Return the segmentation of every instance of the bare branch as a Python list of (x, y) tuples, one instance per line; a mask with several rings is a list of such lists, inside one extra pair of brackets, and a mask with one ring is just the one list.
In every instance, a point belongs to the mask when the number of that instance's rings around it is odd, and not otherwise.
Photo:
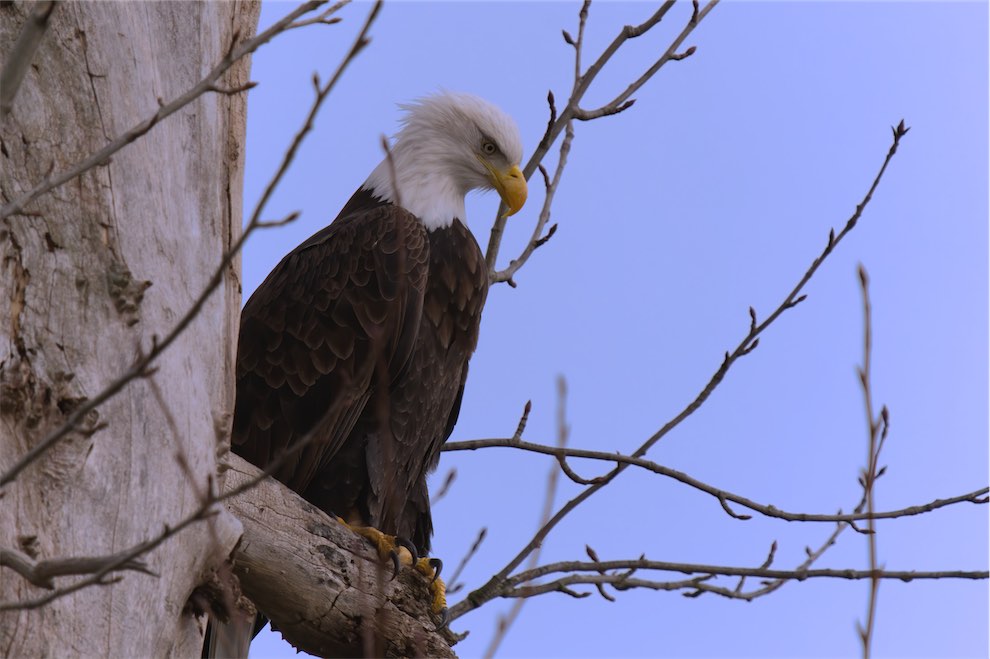
[(17, 550), (0, 547), (0, 566), (10, 567), (33, 585), (50, 590), (54, 589), (53, 578), (58, 577), (97, 573), (111, 564), (113, 570), (129, 570), (157, 576), (143, 561), (125, 557), (121, 563), (122, 553), (93, 557), (74, 557), (36, 561), (27, 555)]
[[(813, 262), (809, 269), (776, 310), (765, 320), (757, 326), (755, 331), (750, 330), (734, 351), (727, 354), (723, 363), (698, 395), (678, 414), (643, 443), (630, 457), (641, 458), (670, 431), (681, 423), (703, 404), (721, 382), (732, 365), (737, 359), (753, 349), (755, 339), (787, 309), (795, 305), (800, 292), (837, 245), (855, 226), (870, 200), (899, 145), (900, 140), (908, 131), (903, 121), (893, 130), (893, 142), (880, 169), (867, 193), (842, 231)], [(568, 514), (630, 465), (620, 462), (613, 470), (603, 476), (604, 481), (589, 486), (562, 506), (521, 551), (483, 585), (450, 609), (450, 619), (453, 620), (489, 600), (494, 596), (511, 572), (540, 545), (553, 528)]]
[(469, 550), (461, 560), (451, 577), (449, 581), (450, 586), (447, 589), (447, 594), (449, 595), (459, 590), (463, 587), (463, 583), (458, 583), (458, 579), (469, 561), (476, 554), (487, 534), (487, 528), (483, 527), (479, 531), (478, 535)]
[[(596, 561), (566, 561), (554, 563), (523, 571), (507, 579), (505, 585), (507, 591), (538, 578), (559, 573), (569, 573), (566, 577), (530, 588), (539, 588), (541, 592), (552, 592), (557, 584), (570, 585), (583, 584), (612, 583), (621, 577), (623, 586), (637, 587), (633, 580), (621, 574), (601, 575), (601, 571), (634, 569), (639, 571), (648, 570), (680, 573), (690, 575), (751, 577), (801, 581), (817, 578), (856, 580), (871, 580), (875, 574), (881, 579), (903, 581), (949, 579), (981, 580), (990, 578), (990, 571), (947, 570), (941, 571), (885, 571), (842, 569), (805, 569), (787, 570), (773, 569), (763, 566), (755, 567), (722, 566), (647, 560), (641, 558), (630, 560)], [(581, 574), (590, 571), (596, 574)]]
[(882, 419), (875, 419), (871, 387), (872, 357), (872, 313), (869, 292), (869, 280), (865, 268), (860, 263), (858, 271), (863, 301), (864, 323), (864, 348), (863, 365), (859, 372), (863, 393), (868, 430), (868, 446), (867, 465), (863, 472), (861, 481), (863, 485), (866, 503), (869, 565), (873, 574), (868, 595), (867, 616), (865, 625), (857, 624), (863, 651), (863, 659), (870, 659), (876, 615), (877, 594), (880, 583), (877, 553), (877, 543), (874, 510), (874, 488), (877, 477), (877, 463), (879, 456), (878, 437), (882, 425), (884, 437), (886, 437), (888, 414), (885, 406)]
[[(508, 631), (518, 616), (524, 604), (525, 599), (518, 599), (512, 606), (507, 614), (499, 617), (496, 632), (489, 644), (484, 654), (485, 659), (491, 659), (495, 654)], [(558, 396), (557, 419), (557, 447), (564, 447), (568, 441), (569, 433), (569, 427), (566, 418), (566, 400), (567, 392), (566, 381), (563, 376), (558, 376), (557, 383)], [(558, 484), (558, 473), (556, 469), (551, 469), (548, 475), (543, 509), (538, 527), (546, 524), (552, 512)], [(539, 561), (540, 547), (530, 555), (529, 567), (534, 569)], [(528, 402), (525, 414), (528, 414), (530, 407)], [(574, 594), (579, 597), (582, 595)]]
[(50, 17), (57, 4), (54, 0), (44, 0), (35, 4), (10, 52), (6, 56), (6, 62), (0, 74), (0, 119), (4, 119), (10, 112), (20, 86), (47, 29)]
[(293, 26), (295, 20), (324, 4), (328, 0), (310, 0), (297, 8), (257, 36), (231, 48), (214, 68), (197, 84), (171, 101), (161, 105), (156, 113), (115, 138), (100, 150), (57, 175), (48, 177), (23, 195), (0, 208), (0, 220), (23, 210), (32, 201), (95, 167), (107, 164), (112, 155), (149, 131), (160, 121), (181, 109), (205, 93), (217, 90), (216, 82), (234, 63)]
[(448, 472), (439, 490), (431, 497), (430, 503), (431, 507), (436, 506), (438, 502), (442, 500), (448, 493), (453, 483), (456, 479), (457, 473), (456, 468), (451, 468)]
[[(586, 596), (591, 593), (575, 591), (569, 587), (582, 584), (597, 585), (609, 584), (620, 586), (622, 590), (637, 588), (668, 591), (688, 590), (684, 596), (695, 597), (706, 592), (720, 595), (730, 599), (752, 600), (760, 595), (753, 593), (738, 593), (731, 589), (707, 583), (712, 573), (704, 576), (681, 581), (661, 581), (627, 577), (614, 574), (573, 574), (548, 582), (531, 586), (506, 587), (498, 596), (524, 598), (554, 592), (565, 592), (573, 596)], [(821, 570), (795, 571), (696, 565), (671, 563), (670, 570), (692, 574), (714, 570), (716, 574), (736, 576), (771, 576), (783, 582), (802, 581), (813, 578), (830, 578), (850, 580), (872, 579), (875, 572), (868, 570)], [(876, 575), (881, 579), (902, 581), (952, 579), (980, 580), (989, 578), (986, 571), (949, 571), (929, 572), (907, 571), (881, 571)]]
[(162, 531), (154, 537), (139, 543), (127, 549), (105, 557), (61, 559), (62, 563), (81, 560), (81, 564), (91, 569), (68, 574), (89, 574), (89, 576), (68, 586), (56, 589), (46, 595), (28, 600), (0, 602), (0, 611), (35, 609), (46, 605), (55, 600), (94, 585), (107, 585), (120, 580), (119, 576), (108, 576), (112, 572), (124, 570), (136, 570), (151, 575), (156, 573), (144, 568), (143, 563), (138, 558), (157, 547), (164, 542), (196, 522), (211, 517), (216, 513), (211, 504), (199, 506), (196, 510), (174, 526), (165, 525)]
[[(558, 116), (551, 96), (551, 121), (544, 136), (523, 169), (524, 176), (529, 180), (561, 132), (584, 111), (580, 108), (581, 101), (599, 73), (620, 48), (629, 40), (643, 35), (660, 22), (674, 5), (674, 0), (668, 0), (645, 21), (637, 26), (625, 26), (588, 69), (581, 74), (581, 61), (584, 33), (590, 2), (585, 2), (579, 13), (579, 27), (577, 40), (571, 38), (571, 45), (575, 48), (574, 82), (571, 94), (564, 109)], [(662, 56), (635, 82), (614, 100), (610, 105), (620, 106), (667, 62), (673, 59), (682, 59), (688, 55), (676, 56), (674, 52), (717, 4), (719, 0), (711, 0), (698, 12), (696, 7), (691, 18)], [(486, 253), (489, 270), (495, 276), (497, 259), (507, 218), (503, 217), (503, 210), (500, 206), (492, 227)], [(511, 278), (502, 278), (496, 280), (510, 282)], [(609, 113), (603, 111), (601, 117)]]
[[(581, 458), (613, 463), (620, 465), (632, 465), (675, 480), (716, 498), (730, 516), (743, 520), (750, 519), (749, 515), (741, 515), (727, 508), (730, 501), (767, 517), (797, 522), (850, 522), (869, 519), (891, 519), (918, 515), (948, 506), (966, 502), (978, 504), (987, 504), (985, 497), (990, 491), (990, 486), (967, 493), (895, 510), (871, 513), (823, 514), (789, 512), (768, 504), (761, 504), (743, 496), (707, 484), (683, 472), (659, 464), (650, 460), (621, 454), (568, 447), (556, 447), (512, 439), (479, 439), (445, 443), (443, 451), (460, 451), (490, 448), (511, 448), (555, 457), (559, 462), (565, 458)], [(588, 479), (595, 482), (599, 479)]]
[(526, 262), (536, 249), (546, 243), (555, 232), (556, 224), (544, 237), (543, 230), (550, 217), (551, 207), (564, 170), (574, 137), (573, 125), (569, 122), (566, 127), (565, 137), (561, 145), (556, 169), (552, 180), (546, 187), (545, 199), (531, 238), (521, 255), (510, 263), (506, 269), (492, 274), (491, 279), (492, 283), (506, 281), (510, 286), (515, 287), (513, 276)]
[(349, 0), (341, 0), (336, 3), (316, 16), (311, 18), (298, 20), (289, 25), (287, 29), (296, 29), (316, 24), (331, 25), (341, 22), (341, 18), (333, 15), (340, 9), (351, 2)]
[[(315, 117), (326, 98), (350, 63), (369, 42), (367, 34), (381, 7), (380, 0), (373, 7), (351, 48), (326, 86), (318, 90), (305, 123), (295, 136), (279, 167), (256, 206), (245, 229), (224, 256), (202, 292), (172, 330), (161, 340), (153, 340), (152, 349), (145, 354), (141, 352), (132, 366), (95, 396), (77, 407), (61, 426), (49, 433), (0, 477), (0, 487), (13, 481), (19, 473), (77, 427), (90, 412), (114, 396), (133, 380), (150, 375), (152, 362), (172, 344), (198, 315), (208, 299), (223, 280), (226, 270), (255, 229), (277, 225), (261, 223), (260, 218), (271, 195), (291, 164), (300, 145), (312, 128)], [(310, 5), (319, 6), (323, 2), (311, 2), (292, 13), (258, 37), (231, 51), (237, 53), (249, 47), (255, 49), (276, 34), (275, 28), (300, 15), (303, 8)], [(299, 215), (295, 212), (284, 221), (290, 221)], [(244, 55), (252, 50), (245, 50)]]

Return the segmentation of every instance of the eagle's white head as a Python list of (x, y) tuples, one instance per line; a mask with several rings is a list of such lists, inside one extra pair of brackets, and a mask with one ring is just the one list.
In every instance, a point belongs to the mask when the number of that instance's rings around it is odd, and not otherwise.
[(517, 126), (511, 118), (497, 107), (478, 97), (464, 93), (443, 92), (400, 106), (406, 113), (391, 149), (391, 164), (387, 157), (376, 167), (363, 186), (379, 197), (401, 206), (416, 215), (429, 230), (450, 225), (456, 217), (466, 222), (464, 199), (470, 190), (497, 190), (512, 215), (522, 207), (527, 197), (527, 185), (519, 167), (522, 156), (522, 147)]

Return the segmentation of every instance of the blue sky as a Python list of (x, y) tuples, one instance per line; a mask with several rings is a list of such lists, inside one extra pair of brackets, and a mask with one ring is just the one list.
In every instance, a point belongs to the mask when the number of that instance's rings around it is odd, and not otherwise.
[[(862, 313), (856, 266), (869, 270), (874, 311), (874, 397), (891, 409), (892, 428), (882, 461), (889, 469), (877, 486), (877, 508), (899, 508), (977, 489), (988, 480), (988, 12), (986, 3), (726, 2), (718, 6), (685, 44), (699, 47), (695, 56), (669, 65), (638, 93), (636, 106), (622, 115), (580, 125), (552, 214), (559, 231), (517, 275), (518, 289), (500, 285), (491, 291), (455, 439), (511, 436), (526, 399), (534, 401), (526, 438), (553, 443), (557, 374), (567, 377), (572, 447), (631, 452), (693, 398), (748, 328), (750, 304), (762, 319), (780, 302), (864, 195), (890, 144), (890, 126), (902, 119), (912, 128), (864, 218), (806, 289), (808, 300), (779, 319), (702, 408), (652, 450), (648, 457), (717, 486), (787, 510), (828, 513), (855, 505), (867, 449), (866, 423), (855, 369), (862, 359)], [(564, 99), (572, 83), (572, 55), (559, 30), (576, 30), (578, 3), (407, 3), (387, 4), (372, 32), (373, 42), (343, 78), (269, 209), (271, 219), (300, 209), (298, 222), (253, 238), (243, 255), (245, 298), (285, 253), (329, 221), (380, 159), (379, 137), (396, 131), (399, 103), (443, 87), (483, 95), (517, 118), (528, 154), (547, 125), (546, 90)], [(811, 581), (791, 584), (753, 603), (648, 591), (619, 592), (615, 603), (550, 594), (529, 601), (501, 649), (501, 657), (590, 656), (856, 656), (860, 651), (855, 625), (866, 612), (867, 583)], [(792, 567), (831, 533), (832, 526), (728, 518), (714, 499), (668, 480), (630, 470), (561, 523), (544, 544), (543, 562), (582, 558), (587, 543), (604, 559), (633, 558), (753, 566), (761, 564), (773, 539), (779, 543), (775, 567)], [(489, 537), (464, 575), (468, 588), (477, 587), (521, 548), (535, 531), (550, 459), (503, 449), (444, 455), (436, 479), (457, 467), (452, 493), (435, 507), (435, 553), (455, 565), (484, 525)], [(310, 105), (312, 72), (332, 72), (370, 5), (345, 8), (343, 24), (295, 31), (261, 49), (254, 57), (249, 109), (245, 205), (253, 205)], [(881, 585), (874, 656), (987, 656), (988, 584), (944, 582)], [(988, 511), (969, 504), (930, 515), (878, 523), (879, 561), (890, 569), (987, 569)], [(642, 72), (680, 29), (691, 10), (686, 2), (609, 64), (588, 95), (590, 105), (609, 99)], [(653, 3), (601, 3), (592, 6), (584, 60), (589, 63), (625, 24), (645, 20)], [(463, 658), (482, 654), (508, 601), (497, 601), (453, 623), (472, 634), (455, 649)], [(509, 221), (500, 268), (525, 245), (543, 197), (537, 183), (527, 207)], [(866, 538), (847, 531), (818, 566), (867, 568)], [(469, 224), (484, 247), (498, 198), (481, 194), (468, 199)], [(252, 657), (297, 656), (276, 634), (263, 633), (252, 648)], [(288, 13), (293, 4), (265, 3), (261, 27)], [(558, 506), (580, 490), (565, 479), (557, 496)], [(602, 468), (577, 462), (574, 467), (588, 477)]]

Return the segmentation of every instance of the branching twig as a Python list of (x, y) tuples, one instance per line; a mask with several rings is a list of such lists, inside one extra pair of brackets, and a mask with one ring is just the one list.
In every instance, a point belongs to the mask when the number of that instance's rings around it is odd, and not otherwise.
[(636, 466), (672, 479), (715, 497), (730, 516), (743, 520), (751, 518), (732, 511), (728, 506), (729, 501), (770, 518), (799, 522), (852, 522), (869, 519), (891, 519), (918, 515), (951, 505), (965, 502), (987, 504), (986, 494), (990, 494), (990, 487), (984, 487), (968, 493), (894, 510), (870, 513), (858, 512), (851, 513), (823, 514), (789, 512), (768, 504), (761, 504), (743, 496), (707, 484), (683, 472), (659, 464), (650, 460), (621, 454), (567, 447), (557, 447), (507, 438), (469, 440), (445, 443), (443, 451), (459, 451), (498, 447), (516, 449), (555, 457), (572, 480), (579, 484), (597, 483), (597, 479), (584, 479), (565, 468), (565, 458), (580, 458)]
[[(696, 6), (689, 21), (658, 60), (632, 84), (605, 106), (594, 110), (583, 110), (580, 104), (596, 77), (615, 54), (627, 41), (641, 36), (660, 23), (667, 13), (675, 4), (674, 0), (668, 0), (644, 22), (636, 26), (626, 25), (585, 72), (581, 74), (581, 60), (585, 26), (591, 1), (585, 0), (580, 11), (578, 35), (576, 40), (564, 30), (564, 41), (575, 48), (574, 71), (574, 83), (566, 105), (558, 115), (550, 94), (551, 120), (545, 134), (523, 169), (523, 173), (527, 181), (534, 174), (560, 133), (576, 119), (589, 119), (621, 112), (632, 105), (631, 96), (669, 61), (682, 59), (694, 52), (693, 48), (681, 55), (675, 52), (720, 0), (711, 0), (699, 11)], [(507, 217), (503, 217), (504, 212), (500, 206), (492, 227), (486, 253), (486, 260), (494, 281), (511, 281), (511, 273), (517, 271), (520, 265), (506, 275), (511, 266), (501, 273), (496, 271), (496, 264)], [(540, 238), (543, 225), (539, 225), (524, 253), (527, 259), (535, 248), (534, 241)], [(538, 224), (547, 220), (541, 212)]]
[[(165, 526), (161, 532), (154, 537), (113, 555), (94, 559), (60, 559), (64, 562), (73, 561), (90, 561), (89, 569), (75, 573), (86, 573), (90, 575), (65, 587), (56, 589), (43, 596), (27, 600), (0, 602), (0, 611), (11, 610), (26, 610), (40, 608), (55, 600), (93, 585), (108, 585), (120, 580), (121, 576), (108, 576), (112, 572), (127, 569), (139, 569), (131, 566), (145, 566), (137, 559), (197, 521), (211, 517), (215, 514), (211, 502), (198, 506), (196, 510), (174, 526)], [(153, 575), (154, 573), (146, 569), (138, 570)]]
[(516, 286), (513, 276), (526, 262), (535, 250), (545, 244), (553, 235), (556, 231), (556, 225), (553, 225), (546, 235), (543, 234), (544, 228), (549, 220), (553, 201), (561, 179), (575, 134), (571, 122), (565, 126), (565, 137), (560, 148), (557, 165), (552, 181), (546, 184), (546, 190), (544, 202), (530, 240), (522, 252), (516, 259), (512, 260), (506, 269), (491, 274), (491, 282), (506, 282), (512, 287)]
[(50, 590), (54, 589), (53, 579), (57, 577), (89, 574), (101, 571), (110, 564), (113, 570), (129, 570), (157, 576), (143, 561), (123, 556), (123, 553), (94, 557), (77, 557), (36, 561), (29, 556), (17, 550), (0, 547), (0, 566), (10, 567), (33, 585)]
[(299, 17), (311, 12), (328, 1), (326, 0), (311, 0), (304, 3), (257, 36), (240, 44), (232, 46), (218, 64), (197, 84), (168, 103), (161, 104), (155, 114), (116, 137), (100, 150), (56, 175), (48, 177), (26, 193), (0, 208), (0, 221), (23, 210), (29, 203), (89, 170), (107, 163), (112, 155), (149, 131), (159, 122), (192, 102), (205, 93), (218, 90), (216, 82), (237, 61), (253, 52), (276, 36), (292, 28)]
[[(899, 145), (901, 139), (909, 130), (902, 121), (893, 130), (893, 141), (881, 167), (871, 186), (838, 236), (831, 232), (826, 247), (775, 311), (761, 323), (752, 325), (748, 333), (732, 353), (727, 352), (720, 367), (698, 395), (684, 409), (649, 438), (630, 455), (634, 458), (641, 458), (658, 442), (702, 405), (721, 382), (734, 362), (754, 349), (759, 335), (787, 310), (794, 307), (806, 297), (800, 294), (802, 290), (842, 239), (854, 228), (871, 199)], [(564, 504), (522, 550), (484, 584), (450, 609), (450, 620), (455, 619), (494, 597), (511, 573), (540, 545), (556, 524), (584, 501), (606, 485), (627, 467), (629, 463), (621, 463), (603, 476), (600, 482), (588, 486), (576, 496)]]
[[(226, 269), (255, 229), (279, 226), (297, 218), (299, 213), (293, 213), (284, 219), (275, 223), (262, 221), (261, 217), (269, 199), (291, 164), (300, 145), (312, 128), (314, 120), (324, 101), (350, 63), (369, 42), (367, 34), (378, 13), (381, 5), (380, 1), (374, 5), (351, 48), (327, 84), (317, 88), (317, 92), (304, 124), (294, 137), (284, 156), (279, 168), (266, 187), (252, 214), (249, 222), (239, 237), (224, 255), (205, 288), (172, 330), (160, 341), (156, 339), (148, 352), (139, 354), (138, 358), (130, 368), (96, 395), (77, 407), (61, 426), (50, 433), (23, 456), (0, 478), (0, 487), (13, 481), (19, 473), (77, 427), (89, 413), (121, 391), (130, 382), (141, 377), (146, 377), (152, 372), (151, 365), (184, 331), (198, 315), (208, 299), (223, 280)], [(245, 46), (265, 37), (256, 47), (273, 36), (274, 26), (257, 38), (246, 42)], [(275, 25), (279, 25), (287, 20), (300, 15), (299, 8)], [(316, 7), (323, 2), (310, 3)]]
[[(619, 585), (622, 589), (643, 588), (658, 590), (689, 590), (715, 593), (731, 599), (753, 600), (757, 595), (751, 593), (737, 593), (733, 589), (712, 585), (708, 581), (713, 575), (728, 576), (767, 577), (786, 582), (820, 578), (852, 580), (880, 579), (904, 581), (950, 579), (979, 580), (990, 578), (988, 571), (886, 571), (830, 569), (804, 570), (786, 570), (676, 563), (640, 560), (634, 561), (611, 561), (599, 563), (561, 563), (553, 565), (555, 572), (598, 571), (602, 568), (623, 569), (652, 569), (689, 574), (699, 574), (703, 576), (687, 580), (668, 582), (629, 577), (622, 573), (573, 573), (555, 580), (530, 586), (520, 585), (515, 576), (496, 596), (525, 598), (553, 592), (565, 592), (574, 596), (586, 596), (590, 593), (575, 592), (570, 587), (576, 585)], [(531, 576), (530, 571), (516, 576)], [(693, 592), (687, 592), (686, 596), (698, 596)]]

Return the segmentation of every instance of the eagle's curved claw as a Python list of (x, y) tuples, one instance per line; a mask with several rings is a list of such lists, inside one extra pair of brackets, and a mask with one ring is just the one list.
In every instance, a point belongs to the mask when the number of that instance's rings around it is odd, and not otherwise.
[(412, 558), (411, 563), (416, 564), (419, 559), (418, 552), (415, 546), (408, 540), (404, 538), (396, 536), (395, 541), (395, 545), (398, 547), (404, 547), (410, 554)]
[(443, 565), (442, 560), (434, 557), (429, 559), (429, 563), (432, 568), (434, 572), (433, 577), (431, 583), (436, 581), (440, 576)]
[(391, 559), (393, 567), (393, 572), (390, 580), (394, 580), (399, 573), (401, 566), (401, 562), (399, 554), (397, 550), (394, 548), (390, 551), (389, 555)]
[(436, 631), (440, 631), (447, 627), (449, 620), (449, 610), (445, 607), (439, 611), (440, 620), (436, 627)]

